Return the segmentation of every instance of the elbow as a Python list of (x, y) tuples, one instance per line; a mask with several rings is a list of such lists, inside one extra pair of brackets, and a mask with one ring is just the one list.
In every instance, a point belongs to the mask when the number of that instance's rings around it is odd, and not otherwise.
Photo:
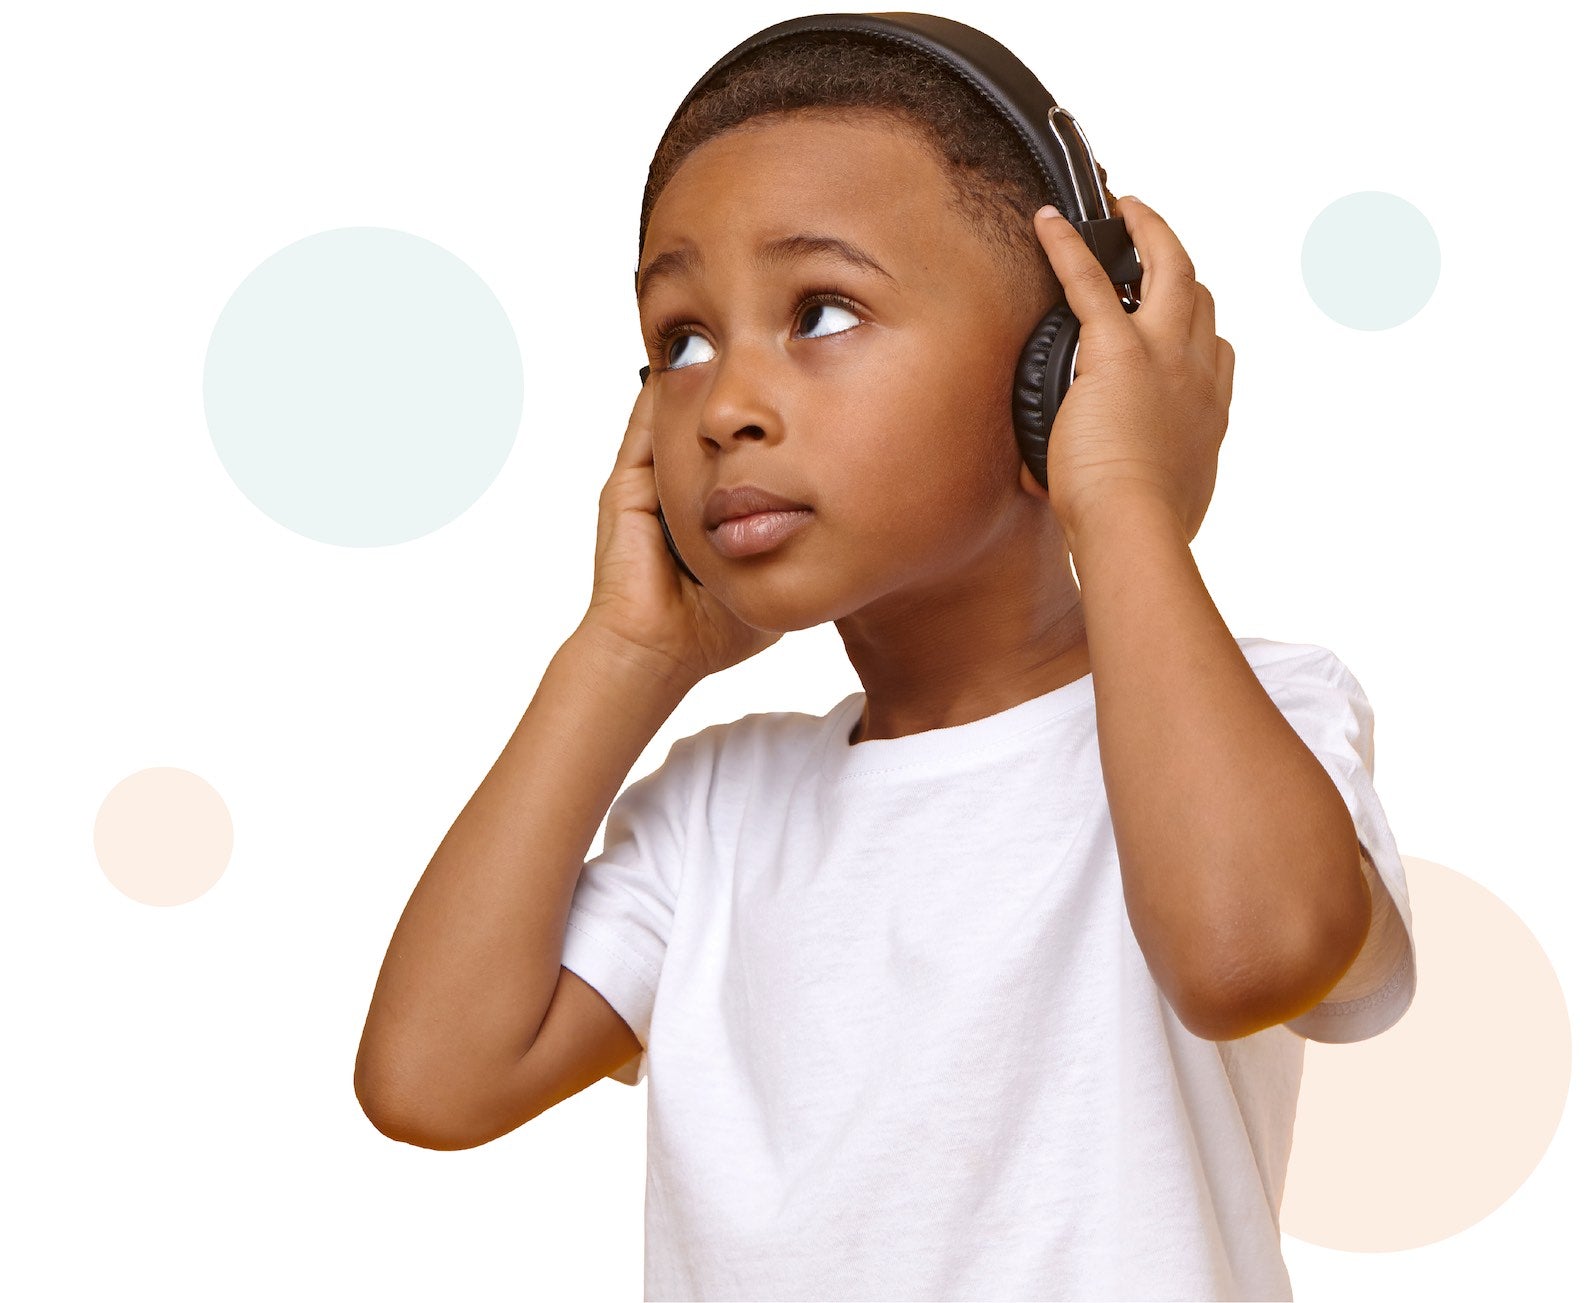
[(1362, 934), (1351, 947), (1328, 950), (1315, 963), (1281, 972), (1275, 979), (1242, 994), (1210, 997), (1182, 1002), (1176, 1009), (1181, 1023), (1193, 1034), (1207, 1040), (1220, 1041), (1240, 1039), (1302, 1016), (1322, 1002), (1348, 971), (1366, 940)]
[(390, 1139), (414, 1143), (413, 1132), (401, 1119), (401, 1113), (396, 1105), (395, 1092), (391, 1087), (391, 1073), (382, 1071), (368, 1030), (356, 1055), (352, 1082), (355, 1099), (366, 1118), (379, 1133)]
[(384, 1092), (356, 1069), (353, 1085), (356, 1101), (366, 1118), (381, 1135), (392, 1140), (429, 1147), (417, 1135), (415, 1130), (405, 1119), (403, 1112), (396, 1107), (390, 1092)]
[(458, 1126), (456, 1116), (441, 1108), (435, 1094), (414, 1089), (397, 1089), (361, 1067), (362, 1062), (356, 1063), (353, 1084), (356, 1101), (370, 1124), (385, 1138), (416, 1147), (440, 1151), (454, 1151), (478, 1147), (492, 1137), (467, 1132)]
[(1333, 916), (1314, 918), (1294, 936), (1305, 938), (1291, 947), (1275, 942), (1262, 956), (1250, 956), (1250, 962), (1230, 969), (1226, 980), (1187, 984), (1185, 996), (1174, 1005), (1179, 1019), (1192, 1034), (1213, 1041), (1240, 1039), (1299, 1017), (1322, 1002), (1350, 969), (1369, 938), (1373, 910), (1369, 884), (1356, 868), (1357, 894)]
[(436, 1118), (426, 1118), (422, 1112), (402, 1109), (369, 1101), (356, 1091), (362, 1111), (375, 1129), (386, 1138), (415, 1147), (438, 1151), (457, 1151), (478, 1147), (490, 1137), (464, 1134), (445, 1125), (439, 1125)]
[(1298, 1016), (1310, 1006), (1310, 1002), (1302, 1003), (1292, 993), (1296, 988), (1287, 982), (1271, 984), (1261, 996), (1227, 997), (1220, 996), (1185, 1000), (1174, 1006), (1179, 1020), (1190, 1033), (1204, 1040), (1223, 1041), (1241, 1039)]

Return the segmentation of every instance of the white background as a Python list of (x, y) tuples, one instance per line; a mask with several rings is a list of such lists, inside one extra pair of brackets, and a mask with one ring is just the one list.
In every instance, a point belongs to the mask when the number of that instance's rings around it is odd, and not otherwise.
[[(565, 5), (540, 22), (529, 5), (318, 4), (8, 6), (0, 23), (0, 326), (6, 615), (4, 978), (9, 1026), (6, 1291), (16, 1297), (313, 1298), (635, 1298), (641, 1295), (646, 1093), (606, 1080), (490, 1146), (448, 1154), (399, 1145), (372, 1129), (352, 1094), (352, 1064), (376, 974), (397, 917), (437, 844), (494, 760), (589, 598), (596, 506), (645, 361), (632, 298), (640, 192), (658, 135), (697, 76), (746, 35), (804, 9), (757, 3)], [(1218, 487), (1193, 553), (1231, 632), (1332, 647), (1376, 706), (1376, 787), (1404, 852), (1462, 871), (1502, 898), (1539, 937), (1581, 1022), (1587, 993), (1583, 626), (1586, 499), (1584, 45), (1556, 29), (1563, 6), (1023, 4), (936, 5), (1007, 43), (1084, 126), (1118, 193), (1139, 193), (1188, 247), (1238, 364)], [(463, 517), (410, 545), (360, 549), (317, 545), (262, 516), (223, 471), (202, 419), (201, 366), (217, 315), (244, 276), (291, 241), (360, 224), (405, 230), (451, 250), (493, 287), (523, 348), (527, 406), (504, 472)], [(1283, 1241), (1298, 1300), (1555, 1298), (1585, 1288), (1586, 1092), (1577, 1081), (1553, 1148), (1513, 1199), (1471, 1230), (1415, 1251), (1361, 1255)], [(152, 908), (122, 896), (99, 871), (90, 837), (97, 808), (117, 781), (158, 764), (189, 768), (216, 786), (235, 820), (235, 855), (218, 885), (190, 905)], [(1323, 316), (1299, 276), (1304, 232), (1326, 204), (1369, 188), (1398, 193), (1427, 215), (1442, 245), (1442, 277), (1428, 306), (1402, 328), (1359, 333)], [(819, 626), (696, 688), (637, 763), (633, 778), (654, 769), (675, 737), (760, 709), (823, 712), (858, 686), (831, 626)]]

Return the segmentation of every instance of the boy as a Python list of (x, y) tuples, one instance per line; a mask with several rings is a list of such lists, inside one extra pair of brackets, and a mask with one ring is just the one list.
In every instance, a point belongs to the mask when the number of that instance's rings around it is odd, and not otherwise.
[[(678, 119), (657, 152), (645, 199), (637, 300), (651, 368), (600, 501), (593, 603), (553, 660), (514, 737), (437, 852), (394, 935), (355, 1070), (360, 1101), (386, 1135), (439, 1149), (484, 1144), (605, 1076), (648, 1087), (647, 1298), (1292, 1298), (1276, 1224), (1306, 1039), (1356, 1041), (1391, 1027), (1414, 996), (1403, 865), (1371, 783), (1372, 713), (1358, 682), (1325, 648), (1230, 636), (1187, 550), (1210, 500), (1231, 392), (1233, 354), (1176, 235), (1143, 203), (1120, 207), (1146, 272), (1132, 316), (1075, 230), (1039, 209), (1037, 179), (968, 89), (910, 52), (867, 41), (792, 39), (766, 47)], [(693, 684), (819, 622), (834, 622), (863, 686), (826, 715), (756, 714), (675, 742), (661, 768), (614, 796), (638, 756)], [(1009, 410), (1017, 349), (1062, 289), (1083, 325), (1075, 379), (1052, 430), (1046, 490), (1020, 461)], [(654, 513), (660, 505), (697, 586), (675, 566)], [(606, 810), (604, 853), (580, 864)]]

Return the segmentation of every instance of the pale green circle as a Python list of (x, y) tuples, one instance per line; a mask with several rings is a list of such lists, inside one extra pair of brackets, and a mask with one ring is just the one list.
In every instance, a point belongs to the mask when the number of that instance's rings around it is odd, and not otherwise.
[(203, 367), (203, 402), (208, 429), (225, 469), (246, 497), (275, 521), (313, 540), (346, 546), (377, 546), (417, 539), (456, 518), (484, 493), (508, 458), (523, 409), (523, 372), (516, 338), (503, 308), (478, 275), (448, 251), (418, 236), (385, 228), (349, 227), (314, 234), (284, 248), (256, 267), (229, 298), (214, 327)]
[(1308, 293), (1323, 312), (1339, 323), (1359, 330), (1380, 330), (1403, 324), (1423, 308), (1436, 288), (1440, 267), (1440, 251), (1435, 231), (1422, 212), (1399, 196), (1377, 190), (1348, 194), (1326, 207), (1311, 224), (1303, 242), (1301, 269)]

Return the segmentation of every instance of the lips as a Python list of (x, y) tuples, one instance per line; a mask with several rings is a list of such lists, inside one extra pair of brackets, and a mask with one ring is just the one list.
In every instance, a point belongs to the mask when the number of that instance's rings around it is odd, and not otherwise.
[(728, 519), (760, 513), (811, 509), (809, 505), (782, 496), (756, 485), (742, 485), (731, 488), (718, 488), (711, 493), (706, 502), (703, 517), (704, 528), (712, 530)]

